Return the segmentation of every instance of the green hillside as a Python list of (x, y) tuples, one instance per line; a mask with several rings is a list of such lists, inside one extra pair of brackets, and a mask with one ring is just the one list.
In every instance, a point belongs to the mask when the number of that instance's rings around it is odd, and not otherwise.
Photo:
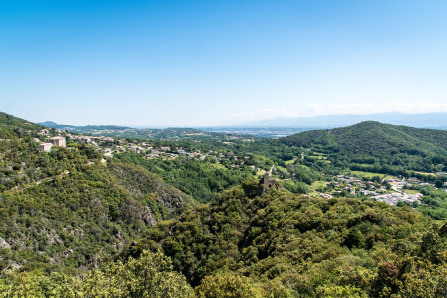
[[(258, 183), (254, 180), (220, 195), (209, 205), (186, 211), (178, 219), (161, 222), (147, 232), (146, 236), (125, 250), (121, 256), (138, 256), (143, 249), (161, 250), (172, 259), (175, 270), (182, 272), (191, 284), (198, 287), (198, 292), (209, 293), (220, 287), (236, 292), (238, 277), (245, 297), (262, 296), (287, 297), (312, 297), (319, 293), (318, 297), (353, 297), (360, 297), (412, 293), (418, 293), (418, 276), (425, 274), (437, 280), (437, 266), (443, 267), (443, 254), (446, 248), (445, 225), (440, 231), (438, 226), (431, 227), (431, 221), (407, 208), (396, 208), (383, 203), (362, 201), (358, 199), (310, 199), (284, 191), (271, 191), (260, 196), (253, 196), (258, 188)], [(443, 293), (435, 284), (431, 293)], [(396, 270), (396, 274), (386, 270)], [(445, 279), (441, 284), (446, 287)]]
[(447, 131), (428, 129), (421, 129), (403, 126), (398, 126), (369, 121), (342, 128), (309, 131), (296, 134), (280, 139), (279, 142), (291, 146), (296, 146), (326, 155), (333, 165), (340, 168), (350, 168), (354, 170), (361, 170), (404, 175), (407, 170), (430, 172), (442, 171), (446, 168), (447, 160)]
[(421, 129), (403, 126), (398, 126), (376, 122), (366, 121), (352, 126), (332, 129), (308, 131), (292, 135), (281, 139), (281, 142), (290, 145), (306, 147), (321, 145), (342, 153), (363, 154), (377, 155), (403, 153), (428, 155), (433, 154), (447, 155), (447, 131), (430, 129)]
[[(330, 199), (312, 198), (301, 194), (315, 181), (328, 188), (333, 177), (345, 169), (359, 169), (374, 172), (391, 172), (407, 174), (418, 169), (445, 170), (444, 132), (366, 122), (346, 128), (306, 132), (279, 140), (223, 145), (208, 142), (193, 144), (205, 152), (217, 151), (202, 159), (186, 157), (147, 159), (145, 153), (127, 152), (105, 159), (101, 149), (81, 140), (70, 139), (67, 148), (54, 146), (50, 152), (39, 152), (38, 145), (58, 133), (53, 128), (41, 135), (42, 127), (2, 113), (0, 148), (0, 297), (310, 297), (445, 297), (447, 286), (447, 224), (441, 220), (436, 221), (408, 207), (396, 207), (361, 196), (347, 198), (340, 195)], [(424, 189), (424, 206), (435, 212), (443, 208), (445, 201), (444, 189)], [(270, 170), (274, 178), (281, 179), (268, 192), (255, 176), (259, 169)], [(185, 143), (174, 144), (192, 152), (197, 151)], [(119, 145), (130, 144), (127, 140), (116, 140)], [(290, 187), (296, 194), (287, 191), (282, 185)], [(195, 198), (208, 203), (201, 206)]]
[(0, 139), (8, 139), (20, 137), (27, 134), (31, 132), (36, 132), (46, 127), (38, 125), (2, 112), (0, 112)]
[(33, 139), (42, 128), (38, 126), (2, 113), (0, 129), (4, 135), (10, 138), (0, 140), (0, 270), (22, 267), (27, 270), (43, 267), (48, 268), (72, 268), (81, 269), (96, 264), (102, 259), (117, 253), (127, 243), (160, 220), (170, 218), (197, 204), (191, 197), (165, 183), (157, 176), (138, 166), (102, 159), (102, 155), (87, 144), (71, 144), (71, 149), (55, 146), (51, 152), (39, 152), (37, 143)]

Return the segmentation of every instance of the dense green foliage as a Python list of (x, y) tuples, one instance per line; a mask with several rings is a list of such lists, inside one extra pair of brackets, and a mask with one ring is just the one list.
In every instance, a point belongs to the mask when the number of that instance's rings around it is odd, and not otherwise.
[[(447, 295), (447, 225), (444, 221), (447, 211), (446, 192), (441, 188), (446, 177), (417, 172), (445, 171), (447, 133), (367, 122), (347, 128), (308, 132), (278, 140), (231, 139), (230, 135), (205, 135), (193, 130), (166, 130), (167, 139), (176, 138), (175, 134), (190, 135), (194, 140), (151, 140), (153, 148), (169, 147), (170, 155), (181, 149), (198, 153), (201, 158), (183, 155), (172, 158), (168, 155), (147, 159), (146, 153), (119, 153), (105, 161), (103, 153), (87, 143), (72, 141), (69, 148), (53, 147), (51, 152), (39, 152), (35, 136), (44, 141), (57, 133), (51, 128), (43, 135), (38, 132), (45, 128), (5, 114), (0, 114), (0, 297), (189, 297), (438, 297)], [(436, 184), (407, 186), (407, 190), (425, 194), (420, 203), (401, 203), (396, 208), (364, 197), (346, 198), (346, 191), (331, 199), (313, 198), (299, 194), (335, 188), (333, 176), (348, 170), (421, 177)], [(259, 177), (270, 170), (273, 178), (280, 179), (267, 192)], [(387, 181), (375, 176), (369, 185), (389, 187)], [(131, 144), (135, 140), (114, 140), (118, 144)], [(111, 133), (125, 133), (110, 127)]]
[(21, 137), (28, 134), (31, 132), (35, 133), (39, 130), (43, 129), (43, 126), (28, 122), (22, 119), (0, 112), (0, 139), (9, 139), (14, 138)]
[(185, 158), (170, 159), (166, 160), (160, 159), (147, 159), (140, 155), (128, 153), (130, 154), (118, 155), (117, 158), (128, 163), (140, 165), (163, 178), (164, 181), (190, 195), (197, 200), (201, 202), (208, 202), (218, 193), (224, 190), (237, 185), (248, 178), (253, 176), (251, 168), (228, 168), (212, 160), (200, 161), (195, 159)]
[(99, 268), (92, 270), (84, 275), (82, 279), (62, 273), (54, 272), (47, 276), (38, 271), (26, 273), (8, 273), (5, 279), (0, 280), (0, 297), (181, 297), (192, 297), (194, 292), (182, 275), (172, 270), (171, 260), (160, 253), (144, 252), (138, 260), (131, 258), (124, 264), (120, 262), (107, 262)]
[[(136, 244), (129, 246), (122, 255), (136, 256), (143, 249), (163, 249), (164, 253), (172, 258), (175, 269), (182, 272), (193, 285), (200, 285), (204, 279), (209, 282), (208, 276), (229, 271), (250, 279), (253, 284), (257, 284), (268, 294), (279, 292), (296, 296), (301, 294), (312, 295), (317, 292), (332, 292), (341, 291), (372, 295), (401, 292), (407, 290), (404, 284), (417, 281), (408, 277), (420, 275), (422, 268), (430, 267), (432, 271), (440, 270), (441, 283), (445, 286), (444, 266), (447, 235), (443, 234), (447, 226), (430, 228), (431, 221), (407, 208), (392, 207), (386, 204), (355, 199), (333, 199), (329, 200), (304, 198), (285, 191), (271, 191), (260, 196), (254, 195), (259, 187), (255, 180), (217, 196), (210, 205), (186, 211), (178, 219), (161, 222)], [(395, 276), (388, 270), (397, 270)]]
[[(447, 131), (428, 129), (420, 129), (402, 126), (397, 126), (375, 122), (364, 122), (348, 127), (324, 130), (307, 131), (278, 140), (285, 144), (301, 147), (318, 153), (325, 154), (333, 167), (396, 175), (408, 175), (408, 170), (428, 172), (445, 171), (447, 161)], [(310, 156), (306, 156), (307, 161), (315, 164), (316, 160)]]
[(97, 263), (102, 257), (116, 254), (124, 244), (156, 222), (178, 214), (181, 210), (193, 205), (194, 201), (186, 195), (162, 182), (159, 178), (141, 168), (125, 164), (111, 163), (107, 165), (93, 165), (86, 169), (71, 171), (69, 175), (57, 176), (52, 180), (20, 190), (4, 192), (0, 199), (0, 211), (1, 219), (0, 236), (10, 244), (11, 250), (2, 250), (1, 268), (9, 267), (13, 264), (22, 264), (26, 259), (26, 268), (47, 264), (71, 266), (75, 268)]
[(69, 149), (55, 146), (51, 152), (38, 152), (37, 143), (31, 138), (42, 128), (7, 115), (0, 122), (0, 126), (11, 139), (0, 140), (0, 270), (19, 267), (23, 270), (27, 270), (43, 267), (50, 269), (65, 268), (79, 269), (91, 265), (120, 251), (121, 247), (158, 221), (178, 215), (183, 210), (196, 205), (196, 201), (182, 192), (166, 184), (157, 176), (137, 165), (101, 160), (101, 155), (95, 149), (84, 144)]

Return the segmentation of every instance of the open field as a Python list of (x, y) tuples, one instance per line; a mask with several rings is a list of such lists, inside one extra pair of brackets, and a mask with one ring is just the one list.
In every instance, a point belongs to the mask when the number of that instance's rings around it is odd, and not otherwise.
[(359, 176), (363, 177), (370, 178), (377, 176), (378, 176), (382, 179), (391, 179), (395, 177), (389, 175), (377, 173), (361, 171), (343, 171), (344, 175), (355, 176)]

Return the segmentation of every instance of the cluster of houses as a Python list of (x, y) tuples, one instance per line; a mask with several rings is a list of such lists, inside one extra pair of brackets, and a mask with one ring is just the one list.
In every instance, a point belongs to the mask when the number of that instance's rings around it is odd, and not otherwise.
[(420, 201), (423, 196), (423, 194), (419, 193), (412, 195), (407, 194), (403, 192), (395, 192), (397, 193), (384, 194), (375, 196), (374, 198), (379, 201), (382, 201), (390, 205), (396, 205), (400, 202), (404, 202), (411, 203)]
[[(72, 140), (79, 140), (87, 143), (91, 143), (94, 147), (99, 148), (98, 142), (105, 141), (113, 142), (114, 138), (101, 136), (96, 137), (81, 135), (74, 135), (67, 133), (66, 136), (62, 136), (62, 130), (55, 130), (59, 135), (49, 138), (47, 142), (39, 144), (39, 151), (50, 152), (53, 146), (67, 147), (66, 140), (68, 138)], [(48, 129), (43, 129), (37, 133), (41, 138), (46, 139), (51, 135)], [(40, 143), (41, 141), (38, 137), (33, 140)]]
[(114, 142), (115, 140), (115, 139), (111, 137), (99, 136), (95, 136), (77, 135), (73, 135), (68, 133), (67, 135), (70, 139), (83, 141), (87, 143), (96, 144), (99, 142), (103, 141)]
[[(411, 194), (407, 194), (402, 190), (405, 186), (412, 185), (429, 185), (434, 186), (433, 184), (421, 182), (416, 178), (411, 178), (407, 180), (403, 178), (401, 179), (389, 179), (385, 181), (391, 186), (392, 194), (390, 190), (383, 187), (383, 185), (377, 186), (377, 184), (371, 181), (364, 181), (360, 178), (343, 175), (337, 175), (334, 183), (336, 187), (343, 187), (343, 190), (349, 191), (351, 195), (355, 195), (357, 190), (360, 194), (373, 197), (376, 200), (385, 202), (391, 205), (395, 205), (400, 202), (404, 202), (411, 203), (420, 201), (423, 196), (421, 193)], [(328, 198), (329, 194), (320, 194), (321, 197)]]
[[(74, 135), (73, 134), (67, 133), (65, 137), (61, 136), (51, 137), (48, 142), (42, 143), (38, 146), (40, 151), (50, 152), (53, 146), (57, 146), (66, 147), (66, 137), (68, 138), (72, 140), (76, 140), (90, 144), (98, 150), (103, 152), (105, 157), (111, 158), (115, 153), (134, 152), (132, 153), (143, 154), (148, 159), (164, 157), (165, 158), (176, 158), (181, 155), (202, 160), (209, 156), (209, 153), (201, 153), (200, 151), (194, 152), (188, 152), (182, 148), (172, 148), (167, 146), (163, 147), (154, 148), (154, 146), (146, 142), (136, 144), (134, 143), (110, 137), (100, 136)], [(50, 133), (47, 129), (44, 129), (37, 134), (44, 137), (48, 137)], [(41, 142), (37, 137), (34, 141)]]
[[(371, 181), (364, 181), (361, 179), (357, 177), (353, 177), (344, 175), (337, 175), (336, 178), (335, 176), (336, 180), (334, 183), (336, 187), (343, 187), (343, 190), (346, 191), (350, 192), (351, 196), (356, 194), (356, 189), (359, 189), (361, 193), (366, 194), (375, 194), (374, 190), (376, 189), (375, 183)], [(378, 191), (385, 191), (385, 189), (378, 189)]]

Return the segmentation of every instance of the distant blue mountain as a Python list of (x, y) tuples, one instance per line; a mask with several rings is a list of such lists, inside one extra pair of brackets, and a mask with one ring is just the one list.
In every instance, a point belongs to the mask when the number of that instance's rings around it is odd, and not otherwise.
[(242, 127), (302, 127), (325, 128), (330, 128), (347, 126), (366, 121), (377, 121), (383, 123), (398, 125), (403, 125), (422, 128), (428, 128), (447, 129), (447, 113), (440, 112), (438, 113), (410, 114), (398, 113), (382, 113), (363, 115), (355, 115), (351, 114), (341, 115), (330, 115), (311, 117), (285, 118), (278, 118), (247, 123), (239, 126)]
[(95, 125), (79, 126), (60, 124), (58, 124), (52, 121), (48, 121), (44, 122), (40, 122), (37, 124), (43, 125), (47, 127), (63, 130), (81, 131), (88, 130), (118, 130), (131, 129), (133, 128), (123, 126), (107, 125)]

